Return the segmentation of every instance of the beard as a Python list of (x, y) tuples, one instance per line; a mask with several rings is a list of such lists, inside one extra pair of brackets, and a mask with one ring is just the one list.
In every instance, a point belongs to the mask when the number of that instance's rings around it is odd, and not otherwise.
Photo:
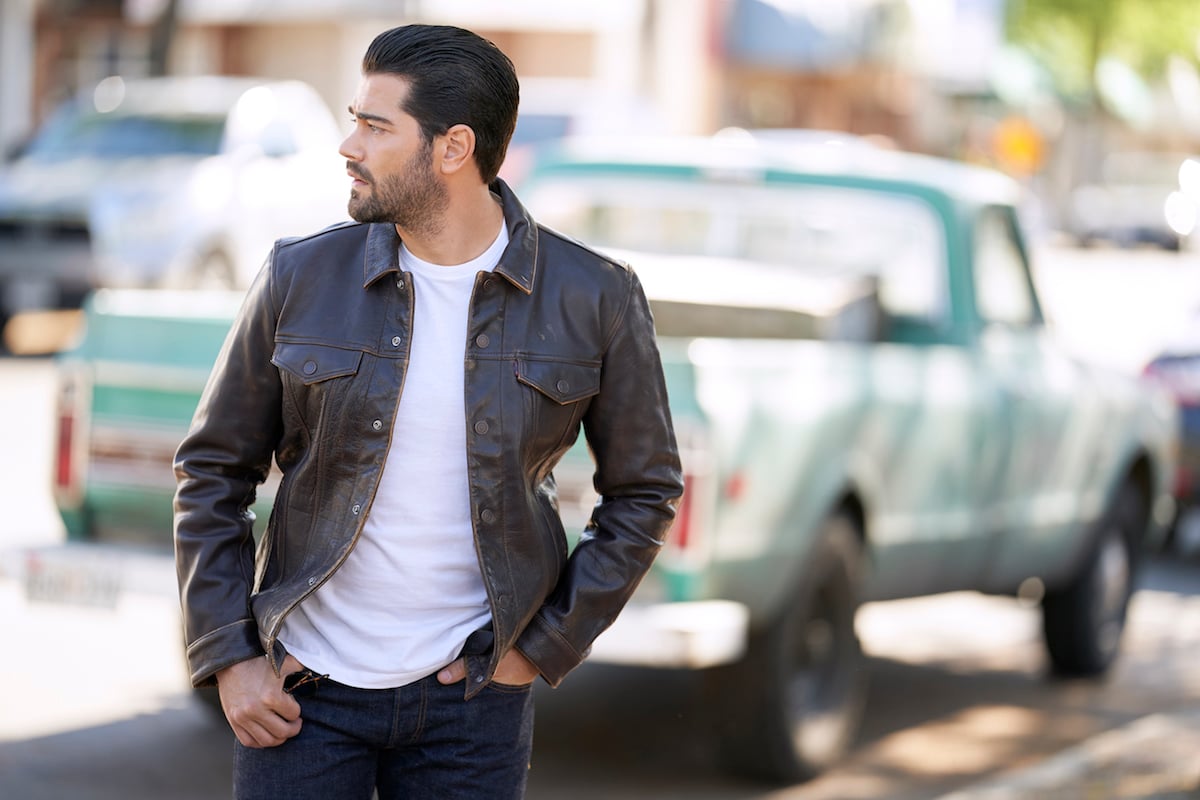
[(369, 185), (368, 191), (352, 189), (348, 207), (349, 216), (358, 222), (371, 223), (390, 223), (407, 232), (424, 234), (435, 233), (440, 229), (442, 215), (449, 203), (447, 188), (432, 171), (432, 142), (414, 154), (400, 171), (385, 175), (377, 180), (364, 166), (349, 162), (347, 169)]

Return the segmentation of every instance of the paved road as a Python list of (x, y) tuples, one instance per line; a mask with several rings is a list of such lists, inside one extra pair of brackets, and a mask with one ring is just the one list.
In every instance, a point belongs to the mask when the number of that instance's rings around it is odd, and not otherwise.
[[(538, 691), (538, 735), (529, 796), (533, 800), (628, 798), (823, 800), (876, 797), (933, 798), (1013, 768), (1033, 765), (1098, 733), (1132, 723), (1150, 714), (1200, 707), (1200, 677), (1193, 658), (1200, 644), (1200, 565), (1164, 562), (1154, 564), (1135, 602), (1126, 655), (1109, 681), (1099, 684), (1049, 681), (1038, 638), (1036, 612), (1006, 601), (963, 594), (866, 607), (860, 625), (871, 657), (871, 708), (857, 752), (842, 767), (805, 786), (777, 790), (730, 779), (716, 768), (706, 734), (709, 726), (693, 675), (584, 665), (562, 689)], [(0, 674), (5, 693), (0, 721), (0, 797), (21, 799), (142, 800), (173, 798), (212, 800), (228, 796), (230, 733), (187, 689), (178, 646), (177, 614), (169, 592), (128, 595), (113, 609), (69, 608), (26, 602), (15, 581), (0, 579), (0, 636), (7, 644)]]
[[(632, 798), (818, 800), (865, 798), (934, 798), (962, 789), (966, 798), (1039, 797), (1031, 787), (1012, 795), (1010, 770), (1055, 770), (1089, 749), (1105, 731), (1132, 731), (1150, 755), (1165, 752), (1155, 741), (1189, 745), (1177, 726), (1200, 710), (1200, 561), (1162, 560), (1154, 562), (1134, 603), (1126, 652), (1114, 674), (1103, 684), (1049, 681), (1038, 637), (1038, 612), (1008, 601), (963, 594), (865, 607), (859, 621), (870, 659), (872, 686), (868, 717), (857, 750), (846, 764), (808, 785), (779, 789), (736, 781), (717, 770), (707, 735), (709, 725), (694, 676), (584, 665), (561, 690), (538, 690), (538, 735), (529, 796), (533, 800)], [(0, 583), (0, 798), (110, 800), (228, 797), (229, 733), (186, 688), (169, 564), (150, 565), (142, 591), (125, 593), (114, 607), (64, 607), (29, 601), (20, 589), (21, 552), (62, 538), (43, 479), (49, 470), (51, 373), (45, 361), (0, 361)], [(1134, 272), (1125, 253), (1067, 254), (1041, 274), (1051, 312), (1075, 344), (1122, 369), (1132, 369), (1200, 297), (1200, 263), (1193, 258), (1168, 259), (1139, 254)], [(1145, 778), (1141, 792), (1115, 793), (1116, 782), (1062, 797), (1184, 797)], [(1003, 775), (1001, 789), (986, 781)]]

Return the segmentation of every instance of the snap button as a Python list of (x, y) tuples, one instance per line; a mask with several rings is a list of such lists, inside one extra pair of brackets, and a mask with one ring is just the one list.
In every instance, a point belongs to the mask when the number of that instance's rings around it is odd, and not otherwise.
[(303, 368), (303, 372), (307, 375), (313, 375), (317, 369), (317, 365), (315, 361), (309, 360), (304, 363)]
[(308, 580), (308, 585), (311, 586), (315, 585), (317, 578), (314, 576), (310, 576)]
[(561, 379), (556, 382), (556, 388), (559, 392), (566, 393), (570, 389), (570, 385), (568, 381), (564, 379)]
[(489, 429), (489, 424), (485, 421), (479, 421), (474, 424), (474, 429), (476, 433), (482, 435), (487, 433)]
[(495, 281), (493, 278), (486, 278), (482, 286), (486, 289), (490, 289), (494, 285)]
[(405, 284), (404, 280), (401, 278), (396, 280), (396, 284), (397, 288), (403, 289)]
[(354, 515), (358, 515), (361, 509), (361, 504), (354, 504), (351, 510)]
[(485, 523), (490, 524), (496, 522), (496, 515), (491, 509), (486, 509), (481, 512), (481, 520)]
[(377, 431), (381, 430), (383, 426), (382, 421), (377, 419), (371, 423), (373, 430)]
[(399, 347), (402, 341), (401, 336), (394, 336), (391, 341), (391, 344), (395, 347)]
[(485, 334), (480, 334), (476, 339), (476, 345), (481, 348), (485, 348), (489, 346), (490, 342), (490, 338)]
[(477, 684), (481, 683), (484, 681), (484, 677), (482, 675), (479, 675), (475, 676), (474, 681)]

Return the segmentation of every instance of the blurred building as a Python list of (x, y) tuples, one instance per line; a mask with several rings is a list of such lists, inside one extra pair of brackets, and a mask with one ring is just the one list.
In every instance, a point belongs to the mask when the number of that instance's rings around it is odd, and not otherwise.
[(496, 42), (512, 57), (523, 83), (521, 136), (533, 139), (570, 132), (651, 131), (706, 134), (726, 127), (827, 129), (877, 137), (910, 149), (986, 163), (1025, 178), (1036, 178), (1060, 203), (1109, 147), (1130, 147), (1170, 130), (1194, 133), (1169, 145), (1180, 150), (1200, 134), (1200, 79), (1188, 61), (1172, 70), (1174, 119), (1146, 124), (1147, 96), (1123, 73), (1103, 124), (1115, 129), (1097, 137), (1094, 119), (1073, 119), (1034, 60), (1004, 41), (1005, 0), (612, 0), (600, 4), (537, 0), (501, 4), (492, 0), (92, 0), (0, 0), (0, 146), (10, 151), (64, 96), (113, 74), (245, 74), (306, 80), (335, 109), (343, 108), (356, 90), (361, 53), (379, 30), (408, 22), (450, 23), (472, 28)]
[[(60, 97), (112, 74), (137, 75), (155, 72), (245, 74), (306, 80), (337, 109), (354, 93), (362, 50), (379, 29), (413, 20), (466, 25), (496, 41), (515, 61), (530, 106), (554, 107), (584, 128), (653, 128), (677, 132), (709, 132), (726, 126), (823, 128), (882, 135), (919, 149), (937, 125), (927, 120), (930, 97), (944, 77), (971, 84), (997, 42), (1002, 0), (839, 0), (609, 0), (602, 4), (531, 0), (504, 4), (483, 0), (347, 0), (334, 4), (311, 0), (4, 0), (0, 6), (0, 120), (0, 138), (9, 146), (40, 119)], [(937, 44), (961, 43), (966, 29), (985, 32), (966, 50)], [(965, 52), (975, 64), (951, 63), (951, 54)], [(947, 26), (958, 26), (958, 36), (943, 37)]]
[[(645, 77), (639, 56), (650, 44), (639, 37), (649, 8), (659, 4), (636, 0), (611, 0), (603, 4), (573, 4), (532, 0), (518, 4), (463, 1), (349, 0), (331, 3), (312, 0), (0, 0), (0, 142), (8, 149), (40, 121), (61, 98), (113, 74), (136, 76), (162, 71), (174, 74), (246, 74), (303, 80), (314, 86), (334, 109), (343, 108), (358, 85), (360, 56), (373, 36), (386, 27), (416, 21), (455, 23), (470, 27), (495, 40), (513, 59), (523, 80), (530, 80), (530, 102), (578, 105), (601, 97), (637, 99)], [(155, 61), (165, 51), (163, 64)]]

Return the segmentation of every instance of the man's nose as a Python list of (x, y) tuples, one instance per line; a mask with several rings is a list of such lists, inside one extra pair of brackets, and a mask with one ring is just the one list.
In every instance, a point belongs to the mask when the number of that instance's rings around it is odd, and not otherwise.
[(340, 155), (350, 160), (357, 161), (361, 161), (361, 151), (357, 143), (357, 131), (352, 131), (342, 142), (338, 151)]

